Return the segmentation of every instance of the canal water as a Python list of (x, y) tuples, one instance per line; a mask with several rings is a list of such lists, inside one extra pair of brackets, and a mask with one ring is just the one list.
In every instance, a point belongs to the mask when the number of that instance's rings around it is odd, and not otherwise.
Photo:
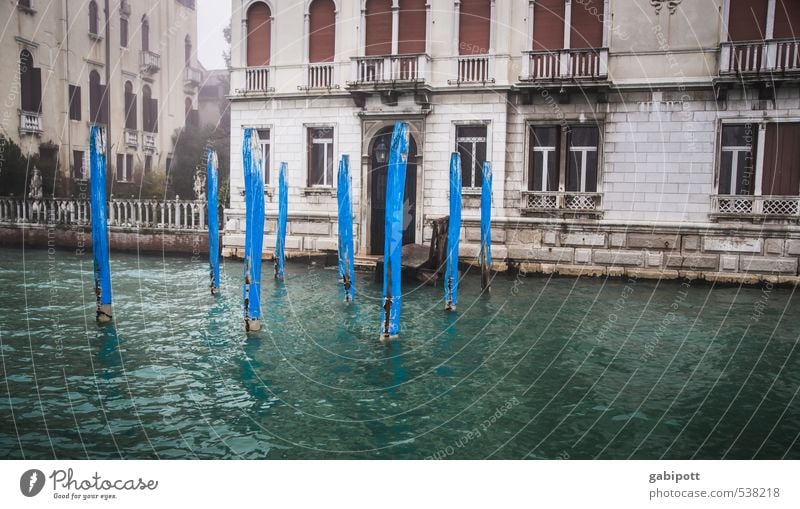
[(204, 258), (112, 254), (115, 326), (95, 326), (91, 254), (57, 251), (0, 249), (0, 458), (50, 459), (113, 458), (488, 458), (517, 459), (800, 458), (800, 354), (798, 346), (800, 298), (790, 289), (763, 285), (757, 288), (621, 279), (563, 278), (527, 275), (497, 275), (490, 296), (480, 296), (479, 275), (468, 271), (461, 286), (458, 313), (443, 312), (442, 289), (406, 283), (400, 341), (379, 343), (380, 289), (369, 274), (358, 274), (356, 304), (343, 304), (334, 268), (289, 264), (285, 283), (271, 280), (271, 265), (265, 264), (262, 296), (264, 331), (248, 337), (243, 331), (240, 261), (225, 261), (221, 296), (209, 296)]

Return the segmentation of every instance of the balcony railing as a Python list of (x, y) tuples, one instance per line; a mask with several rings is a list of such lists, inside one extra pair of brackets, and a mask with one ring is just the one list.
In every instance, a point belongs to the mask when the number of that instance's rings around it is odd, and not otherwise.
[(131, 147), (138, 147), (138, 131), (134, 129), (127, 129), (127, 127), (124, 131), (124, 142), (126, 146)]
[(600, 211), (601, 199), (601, 193), (575, 192), (554, 192), (524, 191), (522, 194), (522, 210), (533, 212), (539, 211), (544, 212), (586, 212), (591, 213)]
[(142, 144), (144, 149), (148, 151), (156, 151), (157, 147), (157, 134), (153, 133), (144, 132), (142, 136)]
[(143, 50), (140, 53), (140, 67), (142, 72), (151, 74), (156, 72), (160, 70), (160, 55), (151, 51)]
[(712, 213), (723, 216), (753, 216), (796, 217), (800, 216), (800, 197), (796, 196), (751, 196), (729, 195), (716, 195), (711, 197), (712, 207)]
[(425, 54), (415, 55), (395, 55), (360, 57), (354, 58), (352, 64), (352, 73), (350, 85), (363, 85), (387, 83), (421, 83), (426, 81), (427, 77), (429, 57)]
[(725, 42), (720, 45), (720, 74), (751, 74), (781, 72), (795, 72), (800, 71), (800, 39), (783, 39), (779, 40), (735, 42)]
[(549, 51), (527, 51), (523, 53), (521, 81), (572, 79), (581, 79), (594, 80), (607, 78), (608, 60), (608, 49), (603, 47), (598, 49), (568, 49)]
[(184, 72), (184, 81), (186, 86), (191, 87), (197, 87), (202, 81), (202, 73), (200, 70), (190, 66), (186, 66)]
[(36, 112), (20, 111), (20, 132), (27, 133), (39, 133), (43, 132), (42, 117), (40, 113)]
[(334, 88), (334, 63), (312, 63), (307, 65), (307, 82), (304, 88), (309, 89), (317, 89)]
[[(494, 83), (493, 71), (490, 68), (492, 61), (490, 55), (471, 55), (467, 56), (459, 56), (456, 60), (457, 70), (455, 83), (459, 84), (464, 83)], [(453, 84), (453, 79), (449, 81)]]
[[(122, 199), (112, 197), (108, 204), (108, 225), (113, 228), (148, 228), (178, 231), (183, 230), (206, 230), (206, 201), (176, 200), (161, 201), (157, 200)], [(61, 198), (37, 200), (8, 197), (0, 197), (0, 224), (21, 225), (37, 224), (73, 226), (91, 226), (90, 204), (89, 200)]]
[(245, 73), (245, 92), (260, 92), (265, 93), (270, 91), (270, 68), (266, 66), (260, 67), (248, 67), (244, 69)]

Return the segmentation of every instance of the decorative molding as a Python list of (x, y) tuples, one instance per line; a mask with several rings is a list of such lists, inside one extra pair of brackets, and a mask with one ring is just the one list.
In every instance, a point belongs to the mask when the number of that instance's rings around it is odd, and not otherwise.
[(655, 7), (656, 15), (659, 15), (661, 11), (665, 4), (667, 5), (668, 9), (670, 15), (674, 14), (677, 8), (682, 0), (650, 0), (651, 5)]

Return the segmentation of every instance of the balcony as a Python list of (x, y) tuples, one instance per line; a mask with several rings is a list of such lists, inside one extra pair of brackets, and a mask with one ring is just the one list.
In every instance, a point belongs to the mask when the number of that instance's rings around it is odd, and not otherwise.
[(335, 84), (334, 73), (334, 63), (312, 63), (307, 65), (306, 74), (306, 84), (297, 87), (301, 90), (326, 89), (338, 88), (338, 84)]
[(142, 144), (145, 151), (155, 152), (157, 148), (157, 134), (153, 133), (144, 132), (142, 138)]
[(711, 197), (712, 216), (724, 218), (776, 218), (781, 219), (800, 218), (800, 196), (767, 196), (715, 195)]
[(576, 214), (601, 215), (601, 193), (577, 192), (555, 192), (523, 191), (521, 207), (523, 214), (539, 213), (562, 214)]
[(429, 58), (425, 53), (415, 55), (393, 55), (379, 56), (357, 57), (352, 60), (351, 73), (351, 79), (348, 83), (348, 87), (379, 86), (386, 86), (393, 88), (405, 86), (412, 88), (427, 81)]
[(186, 89), (192, 89), (198, 87), (202, 83), (203, 79), (202, 73), (200, 70), (190, 66), (186, 66), (184, 70), (184, 85)]
[(755, 76), (768, 73), (772, 74), (779, 73), (797, 73), (800, 69), (800, 39), (782, 39), (778, 40), (735, 42), (725, 42), (720, 44), (720, 75), (746, 76), (748, 75)]
[(448, 83), (460, 85), (463, 84), (479, 84), (494, 83), (493, 70), (493, 59), (488, 55), (470, 55), (468, 56), (459, 56), (456, 60), (456, 74), (457, 78), (454, 80), (448, 80)]
[(608, 49), (604, 48), (597, 49), (568, 49), (548, 51), (523, 51), (521, 82), (573, 80), (596, 81), (606, 81), (608, 74)]
[(25, 111), (20, 111), (20, 132), (23, 133), (37, 134), (43, 132), (42, 118), (41, 113)]
[(270, 68), (266, 66), (262, 67), (249, 67), (245, 69), (245, 92), (257, 92), (266, 93), (272, 91), (270, 87)]
[(124, 131), (124, 142), (126, 146), (134, 148), (138, 147), (138, 131), (134, 129), (127, 129), (127, 127)]
[(154, 74), (160, 70), (160, 55), (156, 53), (145, 50), (140, 51), (140, 68), (141, 72), (150, 74)]

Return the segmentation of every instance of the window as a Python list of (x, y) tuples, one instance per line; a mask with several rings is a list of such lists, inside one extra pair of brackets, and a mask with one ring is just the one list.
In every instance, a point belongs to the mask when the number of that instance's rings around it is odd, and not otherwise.
[(270, 140), (270, 129), (258, 129), (257, 133), (259, 137), (259, 142), (261, 149), (263, 164), (264, 184), (267, 186), (271, 185), (270, 167), (270, 157), (271, 153)]
[(89, 75), (90, 113), (90, 122), (103, 124), (107, 122), (108, 101), (106, 95), (107, 87), (100, 82), (100, 75), (96, 70), (92, 70)]
[(487, 127), (484, 125), (465, 125), (456, 127), (456, 150), (459, 154), (461, 159), (462, 173), (462, 186), (466, 188), (477, 188), (481, 187), (483, 163), (486, 161), (487, 147)]
[(266, 66), (270, 64), (271, 44), (271, 12), (268, 6), (262, 2), (256, 2), (247, 10), (247, 33), (246, 40), (247, 66)]
[(120, 47), (124, 48), (128, 48), (128, 19), (123, 17), (120, 20)]
[(32, 8), (32, 4), (31, 0), (18, 0), (17, 2), (17, 6), (23, 9), (31, 10)]
[(96, 1), (93, 0), (89, 2), (88, 10), (89, 16), (89, 34), (95, 36), (99, 36), (99, 30), (98, 7)]
[(146, 155), (145, 157), (144, 166), (144, 170), (145, 174), (149, 174), (151, 172), (152, 168), (152, 155)]
[(490, 33), (491, 9), (490, 0), (461, 0), (459, 15), (459, 55), (469, 55), (488, 54), (490, 43)]
[(184, 54), (185, 66), (190, 67), (192, 59), (192, 44), (190, 36), (186, 35), (184, 42)]
[(800, 123), (784, 123), (768, 123), (765, 127), (765, 136), (762, 187), (761, 191), (763, 195), (782, 196), (800, 196)]
[(151, 88), (146, 84), (143, 88), (143, 130), (146, 132), (153, 133), (158, 132), (158, 100), (151, 97)]
[(35, 68), (32, 55), (27, 49), (23, 49), (20, 54), (20, 90), (21, 110), (30, 113), (41, 113), (41, 68)]
[(758, 130), (757, 125), (752, 124), (723, 125), (722, 132), (719, 180), (719, 194), (728, 195), (752, 195), (754, 190), (755, 173), (756, 141)]
[(68, 86), (69, 104), (69, 118), (72, 120), (81, 120), (81, 90), (79, 86), (70, 85)]
[(133, 154), (117, 154), (116, 180), (120, 182), (132, 182), (133, 166)]
[(131, 81), (126, 81), (124, 88), (125, 118), (125, 129), (136, 130), (137, 128), (137, 107), (136, 94), (133, 93), (133, 87)]
[(149, 21), (146, 15), (143, 15), (141, 22), (141, 47), (142, 51), (149, 51)]
[(599, 127), (595, 125), (541, 125), (536, 124), (528, 126), (528, 167), (527, 190), (533, 192), (555, 193), (562, 189), (569, 193), (596, 193), (598, 181), (599, 151), (601, 144)]
[(400, 3), (400, 8), (398, 16), (398, 54), (421, 54), (426, 52), (426, 31), (427, 25), (426, 0), (405, 0)]
[(533, 191), (551, 192), (558, 191), (559, 181), (559, 139), (561, 129), (557, 126), (533, 126), (530, 128), (528, 190)]
[(533, 30), (533, 37), (532, 48), (535, 51), (548, 50), (555, 50), (563, 48), (564, 44), (564, 34), (565, 4), (564, 0), (537, 0), (534, 5)]
[(313, 63), (324, 62), (332, 62), (334, 59), (335, 47), (335, 6), (332, 0), (314, 0), (309, 9), (309, 62)]
[(333, 150), (333, 127), (313, 127), (315, 128), (308, 128), (308, 183), (309, 187), (318, 186), (332, 186), (333, 180), (333, 163), (334, 159)]
[(87, 180), (89, 176), (88, 171), (89, 167), (86, 155), (86, 152), (78, 150), (73, 150), (73, 178), (80, 180)]
[(366, 25), (365, 42), (365, 56), (387, 55), (392, 53), (392, 0), (367, 0), (365, 14)]

